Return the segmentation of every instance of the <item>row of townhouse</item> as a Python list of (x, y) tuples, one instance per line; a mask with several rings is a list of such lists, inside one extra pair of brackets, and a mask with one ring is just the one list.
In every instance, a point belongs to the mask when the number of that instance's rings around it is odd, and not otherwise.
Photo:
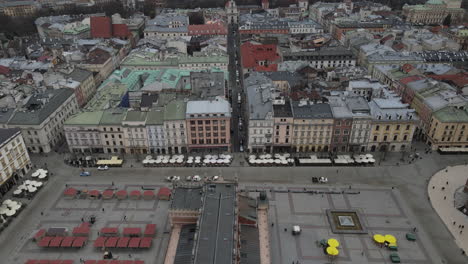
[(374, 98), (368, 101), (365, 97), (344, 92), (334, 92), (326, 99), (327, 103), (304, 100), (297, 101), (281, 98), (281, 93), (270, 80), (259, 74), (253, 74), (243, 82), (246, 88), (248, 105), (248, 152), (270, 152), (274, 151), (311, 152), (338, 152), (351, 151), (355, 152), (376, 151), (405, 151), (410, 149), (413, 136), (419, 122), (414, 109), (409, 108), (409, 105), (401, 102), (399, 97), (386, 90), (380, 98)]
[[(415, 67), (411, 65), (406, 65), (401, 68), (383, 67), (379, 67), (374, 70), (373, 75), (377, 78), (384, 80), (390, 85), (388, 86), (403, 98), (403, 102), (408, 104), (417, 112), (420, 119), (419, 128), (417, 135), (435, 150), (444, 147), (455, 147), (468, 148), (468, 134), (464, 131), (468, 126), (468, 99), (458, 92), (456, 88), (447, 83), (439, 81), (426, 77), (419, 71), (415, 71)], [(439, 65), (438, 69), (443, 70), (445, 66)], [(437, 72), (437, 68), (432, 68), (433, 72)]]
[(202, 150), (207, 151), (213, 150), (230, 151), (230, 104), (224, 99), (218, 98), (213, 100), (188, 101), (176, 99), (162, 106), (152, 108), (147, 111), (134, 110), (123, 108), (117, 108), (102, 110), (81, 112), (68, 119), (64, 126), (65, 133), (70, 152), (81, 153), (117, 153), (142, 154), (155, 153), (159, 154), (172, 153), (182, 153)]

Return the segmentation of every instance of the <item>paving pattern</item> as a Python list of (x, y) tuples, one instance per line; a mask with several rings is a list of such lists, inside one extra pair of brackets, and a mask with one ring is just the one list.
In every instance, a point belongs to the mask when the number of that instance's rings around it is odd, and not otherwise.
[[(325, 187), (306, 189), (321, 192), (341, 192), (337, 194), (320, 194), (298, 193), (305, 188), (292, 186), (286, 187), (270, 187), (281, 192), (269, 192), (270, 202), (270, 215), (269, 219), (275, 223), (270, 230), (271, 234), (272, 264), (289, 263), (298, 261), (303, 264), (322, 263), (329, 261), (322, 248), (317, 246), (316, 242), (322, 239), (335, 238), (340, 241), (340, 256), (334, 260), (338, 263), (389, 263), (389, 256), (392, 252), (385, 248), (381, 248), (372, 241), (373, 234), (392, 234), (398, 239), (398, 253), (404, 263), (425, 264), (433, 263), (435, 256), (429, 253), (432, 246), (425, 233), (417, 231), (417, 241), (411, 242), (406, 240), (405, 235), (413, 230), (414, 226), (412, 216), (406, 213), (407, 209), (398, 197), (399, 191), (389, 188), (366, 188), (352, 189), (353, 193), (360, 194), (347, 194), (348, 188), (333, 188)], [(363, 222), (369, 232), (368, 234), (332, 234), (325, 209), (352, 209), (360, 212)], [(296, 237), (291, 234), (292, 225), (299, 225), (303, 232)], [(246, 186), (252, 190), (271, 189), (266, 186)], [(291, 192), (283, 192), (287, 189)]]
[[(460, 166), (449, 167), (438, 172), (432, 177), (428, 185), (428, 192), (432, 205), (454, 237), (457, 245), (466, 252), (468, 252), (468, 216), (465, 215), (454, 207), (455, 192), (463, 188), (467, 180), (468, 176), (466, 172), (468, 168), (468, 166), (462, 165)], [(459, 226), (466, 226), (467, 230), (465, 230)]]
[[(99, 230), (103, 227), (118, 227), (120, 232), (126, 227), (138, 227), (144, 230), (146, 224), (157, 224), (157, 234), (150, 249), (139, 249), (135, 250), (125, 249), (110, 249), (114, 256), (119, 259), (143, 260), (147, 263), (153, 263), (159, 259), (163, 259), (167, 248), (168, 236), (165, 231), (170, 229), (167, 217), (169, 202), (156, 199), (150, 200), (129, 200), (119, 200), (115, 198), (107, 200), (99, 199), (65, 199), (61, 194), (66, 187), (62, 186), (57, 192), (56, 199), (51, 202), (49, 208), (45, 208), (31, 226), (22, 227), (30, 233), (22, 239), (15, 251), (10, 253), (7, 264), (22, 264), (28, 259), (71, 259), (78, 263), (80, 259), (102, 259), (103, 249), (93, 248), (93, 243), (99, 235)], [(96, 223), (91, 226), (91, 233), (85, 247), (77, 249), (40, 248), (31, 238), (37, 230), (55, 227), (62, 227), (67, 228), (70, 236), (73, 228), (90, 219), (91, 215), (96, 217)], [(128, 193), (133, 190), (141, 189), (142, 185), (128, 184), (121, 184), (117, 187), (106, 184), (80, 183), (67, 183), (68, 187), (79, 189), (98, 190), (102, 191), (108, 188), (126, 189)], [(155, 193), (161, 185), (144, 185), (144, 188), (154, 188)], [(37, 211), (37, 208), (27, 208), (27, 210)]]

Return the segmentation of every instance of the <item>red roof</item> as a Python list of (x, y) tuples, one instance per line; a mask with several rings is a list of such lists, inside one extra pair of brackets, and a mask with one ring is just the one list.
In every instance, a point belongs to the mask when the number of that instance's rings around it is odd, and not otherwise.
[(150, 197), (151, 197), (155, 196), (154, 192), (150, 190), (146, 190), (145, 192), (144, 190), (143, 196)]
[(112, 36), (112, 23), (111, 18), (107, 17), (91, 17), (90, 21), (91, 33), (91, 37), (94, 38), (111, 38)]
[(97, 261), (95, 260), (87, 260), (83, 263), (86, 264), (96, 264)]
[(392, 47), (394, 50), (399, 51), (404, 49), (405, 47), (406, 49), (406, 45), (402, 43), (396, 43), (398, 44), (394, 44)]
[(34, 236), (34, 237), (36, 240), (40, 238), (44, 235), (45, 235), (45, 229), (40, 229)]
[(63, 263), (62, 260), (51, 260), (50, 259), (49, 264), (62, 264)]
[(73, 264), (74, 261), (72, 260), (64, 260), (60, 263), (63, 264)]
[(126, 24), (112, 24), (113, 36), (121, 38), (126, 38), (132, 35)]
[(416, 68), (413, 65), (409, 64), (404, 64), (401, 68), (403, 72), (408, 73)]
[(250, 42), (247, 42), (241, 45), (242, 64), (244, 68), (253, 69), (257, 71), (276, 71), (277, 67), (276, 63), (279, 61), (280, 57), (277, 51), (277, 46), (273, 44), (254, 44)]
[(227, 30), (226, 26), (219, 22), (215, 22), (217, 23), (206, 24), (194, 25), (189, 25), (188, 28), (188, 34), (191, 35), (225, 35), (227, 34)]
[(157, 195), (158, 197), (165, 196), (170, 196), (171, 194), (171, 189), (170, 189), (166, 187), (161, 187), (163, 188), (160, 188)]
[(147, 224), (144, 231), (144, 235), (147, 236), (153, 236), (155, 234), (156, 230), (156, 224)]
[(0, 65), (0, 74), (6, 75), (10, 73), (10, 68)]
[(424, 78), (420, 76), (414, 75), (415, 76), (410, 76), (400, 79), (399, 82), (405, 85), (411, 82), (412, 82), (424, 79)]
[(457, 74), (433, 75), (428, 75), (428, 77), (438, 80), (443, 81), (447, 81), (451, 83), (452, 83), (459, 88), (463, 88), (464, 86), (468, 85), (468, 72), (461, 72)]

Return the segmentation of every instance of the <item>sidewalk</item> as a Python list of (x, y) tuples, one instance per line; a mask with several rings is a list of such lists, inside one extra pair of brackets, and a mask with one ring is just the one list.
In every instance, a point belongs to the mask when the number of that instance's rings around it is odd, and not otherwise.
[[(464, 251), (468, 252), (468, 217), (454, 207), (454, 194), (460, 187), (464, 186), (468, 177), (466, 173), (468, 166), (460, 165), (461, 166), (448, 167), (434, 175), (429, 182), (428, 187), (428, 194), (433, 207), (455, 239), (456, 244)], [(460, 225), (464, 225), (467, 229), (459, 228)]]

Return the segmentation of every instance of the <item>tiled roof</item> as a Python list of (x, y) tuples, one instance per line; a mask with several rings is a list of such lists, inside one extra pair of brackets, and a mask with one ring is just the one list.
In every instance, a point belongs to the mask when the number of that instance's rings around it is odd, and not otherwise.
[[(243, 67), (248, 68), (253, 68), (257, 71), (277, 71), (277, 62), (279, 61), (280, 57), (277, 51), (277, 46), (273, 44), (269, 44), (265, 45), (261, 44), (254, 44), (250, 42), (245, 42), (247, 43), (242, 44), (241, 48), (242, 60)], [(267, 65), (260, 65), (259, 61), (266, 61)]]

